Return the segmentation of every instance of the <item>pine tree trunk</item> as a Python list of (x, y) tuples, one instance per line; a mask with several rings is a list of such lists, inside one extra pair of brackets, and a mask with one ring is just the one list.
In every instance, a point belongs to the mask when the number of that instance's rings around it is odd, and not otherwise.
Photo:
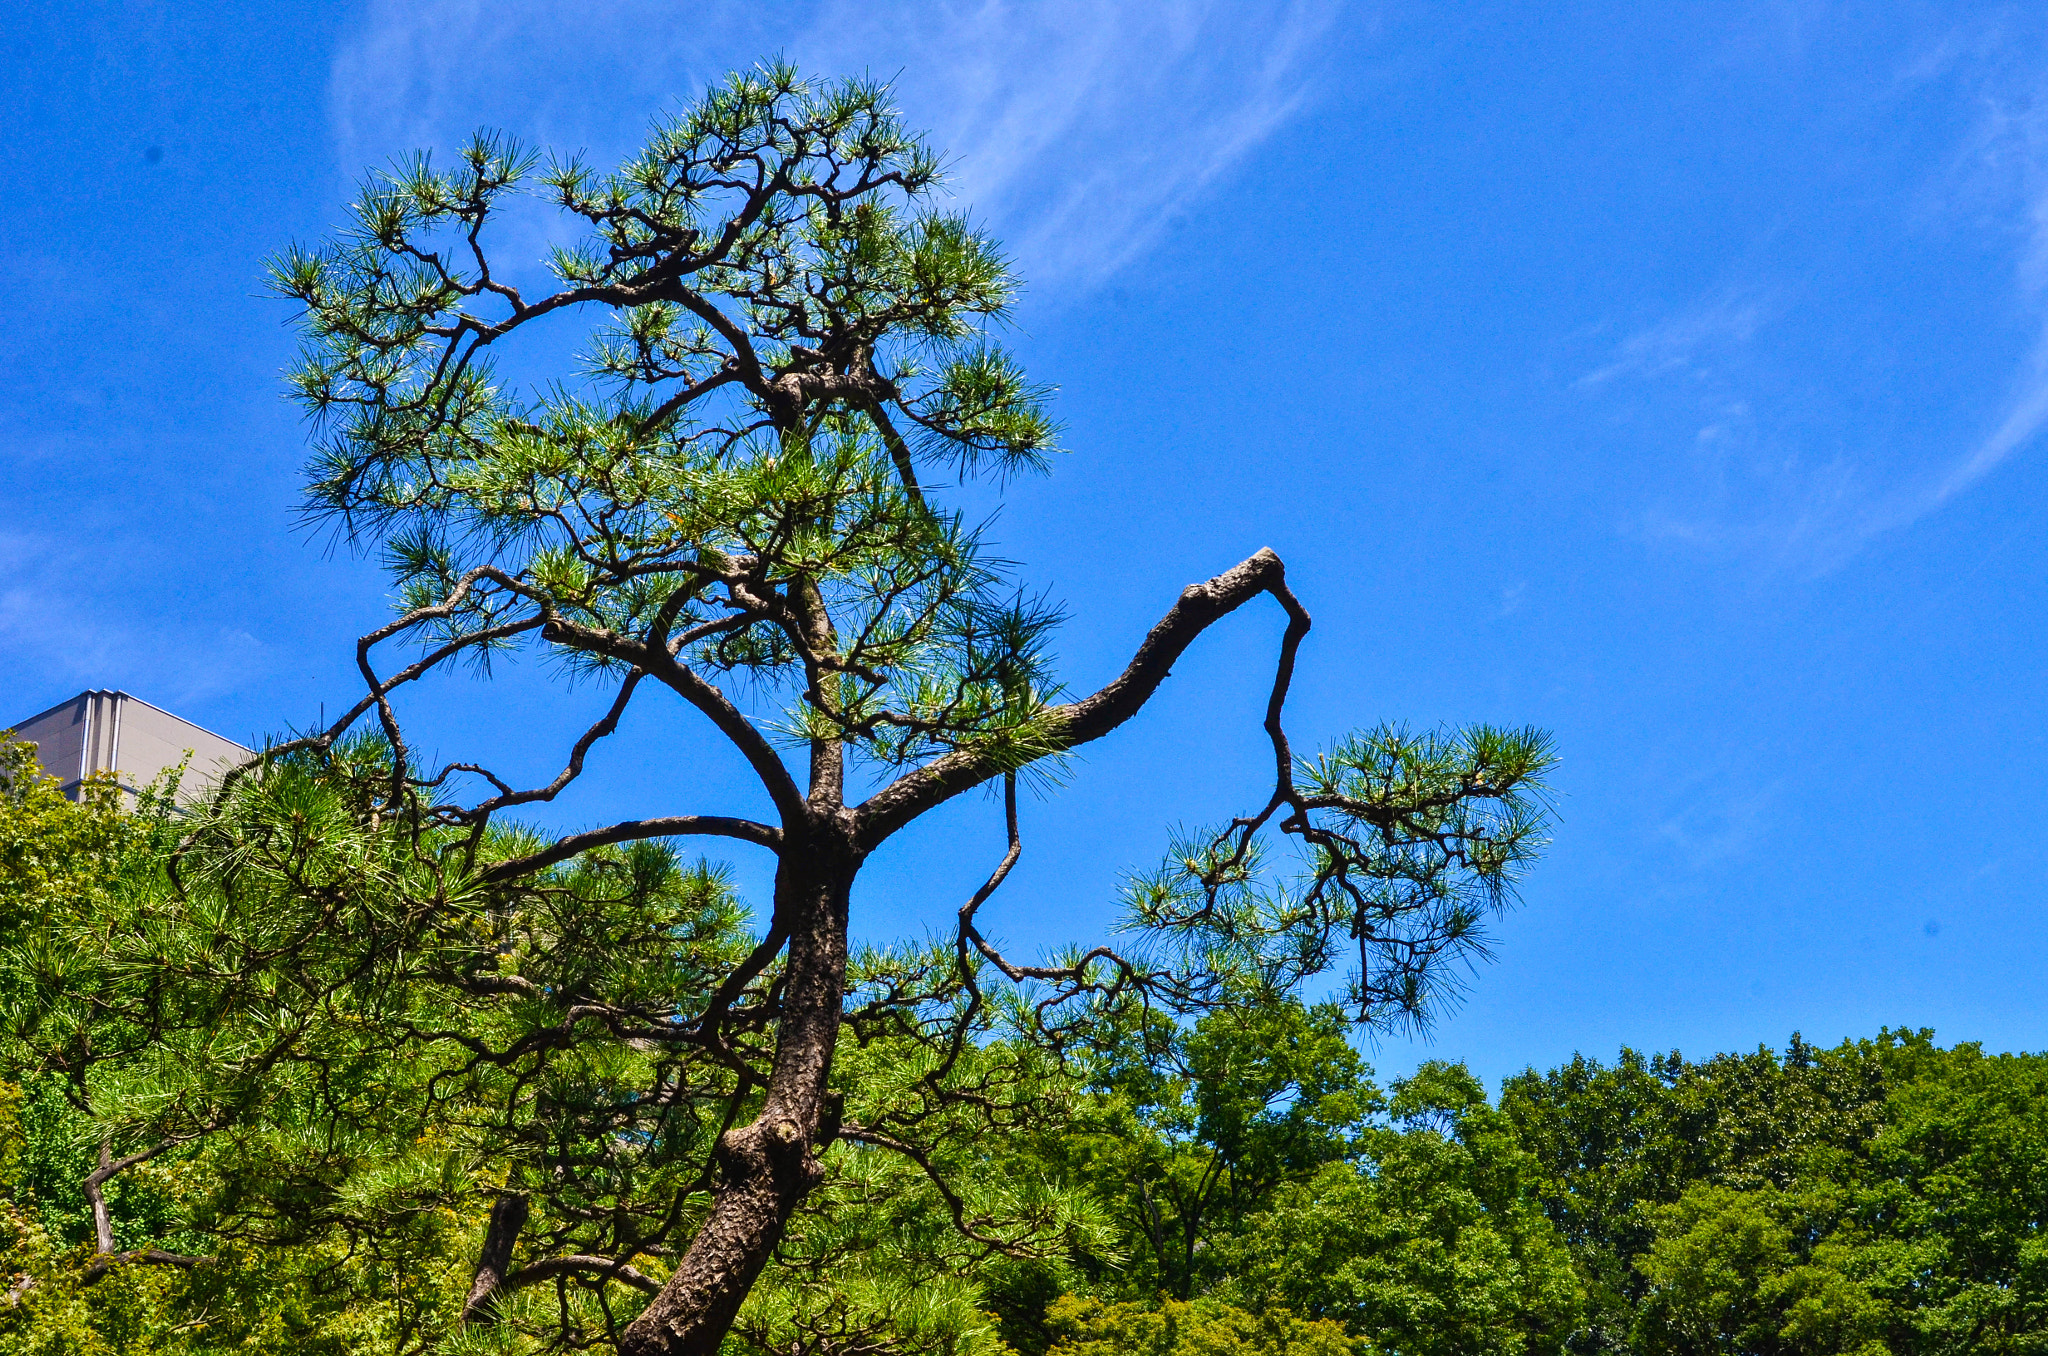
[(857, 859), (842, 840), (792, 867), (789, 853), (777, 878), (777, 910), (792, 920), (775, 1059), (761, 1114), (751, 1124), (728, 1131), (716, 1146), (723, 1177), (711, 1211), (667, 1284), (620, 1336), (621, 1356), (714, 1356), (795, 1210), (825, 1174), (817, 1156), (835, 1131), (826, 1087), (841, 1017), (848, 952), (848, 901)]

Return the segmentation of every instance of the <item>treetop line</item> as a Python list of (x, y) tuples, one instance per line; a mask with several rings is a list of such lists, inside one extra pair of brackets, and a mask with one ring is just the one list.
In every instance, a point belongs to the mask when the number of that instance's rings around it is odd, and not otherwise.
[[(1282, 718), (1309, 616), (1270, 549), (1181, 592), (1108, 685), (1064, 701), (1048, 647), (1058, 612), (1021, 588), (944, 498), (941, 482), (1042, 472), (1057, 444), (1048, 398), (993, 336), (1017, 289), (995, 243), (931, 201), (941, 163), (871, 82), (814, 83), (774, 64), (731, 78), (655, 129), (647, 148), (609, 175), (481, 134), (444, 170), (421, 156), (364, 186), (348, 231), (275, 261), (275, 287), (299, 306), (306, 343), (292, 387), (317, 420), (306, 512), (383, 553), (401, 590), (401, 614), (356, 643), (364, 694), (332, 725), (272, 747), (227, 780), (175, 849), (174, 881), (231, 895), (261, 875), (271, 898), (364, 920), (357, 979), (432, 941), (467, 958), (403, 972), (462, 1006), (523, 1003), (552, 1016), (505, 1041), (415, 1026), (408, 1038), (464, 1047), (468, 1079), (590, 1041), (649, 1051), (648, 1096), (708, 1104), (691, 1169), (610, 1217), (547, 1224), (561, 1251), (513, 1264), (555, 1188), (507, 1167), (463, 1318), (487, 1323), (510, 1286), (572, 1272), (646, 1297), (613, 1338), (628, 1355), (715, 1352), (839, 1141), (901, 1156), (942, 1193), (963, 1236), (1000, 1249), (1023, 1246), (952, 1181), (934, 1133), (999, 1125), (1016, 1107), (987, 1089), (990, 1032), (1058, 1060), (1107, 1013), (1150, 1005), (1173, 1015), (1215, 1010), (1349, 964), (1345, 1005), (1356, 1022), (1425, 1021), (1544, 841), (1550, 740), (1534, 729), (1370, 730), (1298, 757)], [(1129, 892), (1126, 947), (1097, 946), (1027, 965), (990, 945), (977, 918), (1021, 855), (1015, 778), (1131, 721), (1208, 628), (1262, 597), (1287, 616), (1264, 718), (1274, 781), (1254, 810), (1178, 842)], [(437, 670), (525, 648), (617, 687), (549, 783), (520, 789), (477, 762), (424, 766), (397, 716), (393, 695)], [(635, 881), (637, 842), (691, 836), (731, 839), (774, 854), (773, 899), (752, 945), (583, 983), (543, 980), (533, 916), (556, 941), (684, 888)], [(695, 709), (739, 752), (773, 807), (769, 819), (662, 813), (545, 841), (506, 817), (565, 791), (632, 701), (663, 689)], [(848, 902), (856, 873), (896, 832), (954, 796), (1002, 780), (1008, 851), (939, 944), (862, 957), (849, 951)], [(515, 194), (542, 195), (583, 232), (547, 258), (555, 289), (535, 296), (507, 283), (489, 229)], [(582, 367), (534, 391), (500, 381), (496, 359), (519, 339), (582, 324)], [(908, 1043), (918, 1080), (895, 1101), (850, 1106), (842, 1075), (850, 1051), (881, 1039)], [(137, 1144), (108, 1166), (257, 1113), (194, 1097), (123, 1124)], [(330, 859), (345, 838), (361, 863), (322, 886), (296, 862)], [(736, 683), (783, 703), (776, 719), (751, 719), (731, 693)], [(276, 1079), (299, 1055), (276, 1054), (248, 1079)], [(850, 769), (879, 788), (849, 805)], [(1269, 861), (1272, 832), (1292, 845), (1285, 866)], [(669, 913), (634, 943), (678, 933)]]

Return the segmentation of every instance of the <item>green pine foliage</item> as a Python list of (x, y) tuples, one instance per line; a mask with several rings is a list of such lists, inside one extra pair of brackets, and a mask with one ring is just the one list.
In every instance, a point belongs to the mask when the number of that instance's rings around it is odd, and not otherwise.
[[(127, 817), (95, 786), (80, 806), (64, 800), (12, 744), (3, 922), (16, 943), (0, 955), (9, 1001), (4, 1063), (11, 1257), (28, 1282), (7, 1320), (31, 1332), (97, 1333), (116, 1349), (149, 1350), (121, 1315), (152, 1305), (165, 1350), (528, 1351), (610, 1339), (706, 1203), (713, 1140), (760, 1095), (722, 1051), (704, 1051), (685, 1025), (757, 941), (722, 872), (650, 841), (596, 849), (510, 886), (484, 882), (489, 862), (533, 845), (512, 829), (482, 842), (361, 814), (390, 763), (375, 739), (326, 760), (288, 759), (236, 784), (222, 802), (174, 810), (168, 793)], [(919, 957), (874, 954), (858, 962), (837, 1072), (846, 1131), (732, 1340), (784, 1351), (791, 1340), (879, 1339), (892, 1348), (973, 1353), (996, 1344), (972, 1275), (990, 1257), (1035, 1257), (1100, 1231), (1086, 1195), (1048, 1182), (1014, 1151), (1071, 1107), (1077, 1084), (1039, 1047), (1003, 1038), (1010, 1009), (983, 1004), (955, 1050), (934, 1049), (890, 995)], [(491, 1209), (512, 1195), (527, 1203), (522, 1283), (493, 1303), (491, 1331), (460, 1318)], [(106, 1184), (114, 1249), (99, 1249), (80, 1187), (104, 1146), (110, 1156), (148, 1155)], [(741, 1011), (742, 1033), (766, 1025)]]

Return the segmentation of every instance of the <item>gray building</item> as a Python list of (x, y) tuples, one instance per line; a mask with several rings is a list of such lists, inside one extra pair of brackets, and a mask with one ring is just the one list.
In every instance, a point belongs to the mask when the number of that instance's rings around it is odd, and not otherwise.
[(249, 757), (251, 750), (122, 691), (90, 690), (13, 725), (13, 734), (36, 745), (38, 761), (46, 774), (57, 778), (65, 795), (75, 799), (81, 782), (94, 772), (116, 772), (121, 787), (132, 793), (146, 787), (160, 773), (190, 759), (183, 785), (188, 789), (213, 781), (226, 768)]

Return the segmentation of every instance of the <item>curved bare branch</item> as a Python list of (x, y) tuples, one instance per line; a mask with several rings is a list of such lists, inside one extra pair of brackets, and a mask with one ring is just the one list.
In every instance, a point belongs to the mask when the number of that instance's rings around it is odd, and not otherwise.
[(731, 838), (779, 851), (783, 836), (777, 828), (750, 820), (713, 816), (677, 816), (624, 822), (565, 837), (539, 852), (494, 864), (481, 874), (486, 882), (506, 881), (566, 860), (592, 848), (630, 841), (683, 836), (718, 836)]
[[(1285, 588), (1283, 561), (1270, 549), (1262, 549), (1237, 566), (1205, 582), (1189, 586), (1147, 636), (1122, 674), (1086, 699), (1049, 710), (1042, 719), (1048, 739), (1062, 752), (1105, 736), (1136, 715), (1164, 681), (1179, 657), (1208, 627), (1258, 595), (1273, 594), (1290, 613), (1290, 636), (1307, 630), (1308, 614)], [(1007, 770), (1000, 753), (972, 746), (945, 755), (901, 777), (855, 809), (855, 842), (869, 852), (898, 830), (933, 807)], [(1285, 698), (1284, 682), (1276, 688), (1276, 702)], [(1286, 652), (1289, 673), (1296, 636)]]

